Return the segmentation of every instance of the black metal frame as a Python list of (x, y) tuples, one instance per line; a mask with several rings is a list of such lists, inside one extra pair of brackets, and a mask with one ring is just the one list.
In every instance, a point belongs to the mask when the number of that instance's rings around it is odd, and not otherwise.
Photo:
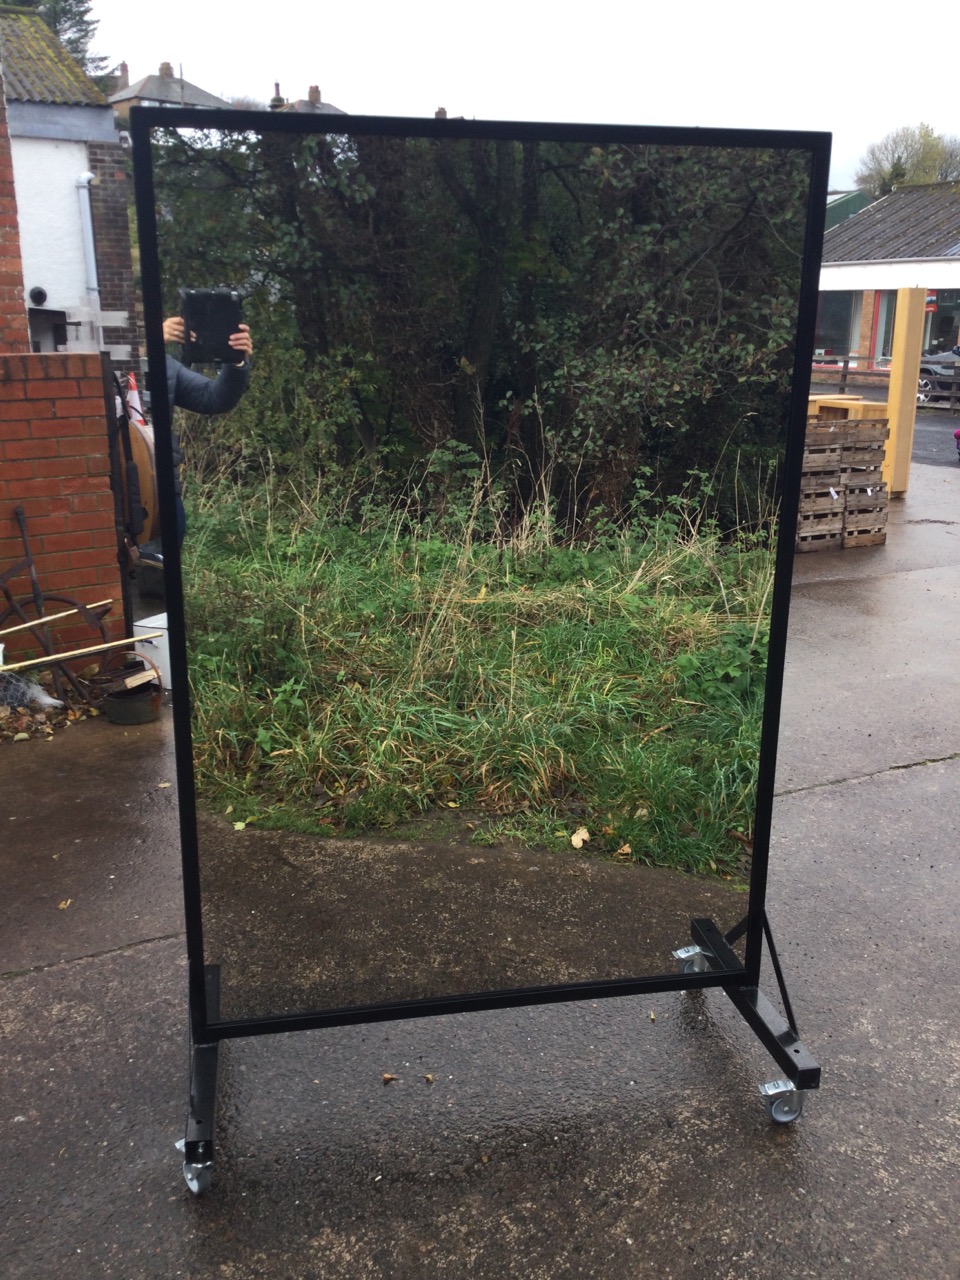
[[(218, 1051), (221, 1040), (325, 1027), (686, 989), (722, 988), (796, 1090), (817, 1089), (821, 1070), (799, 1039), (767, 919), (765, 905), (776, 757), (789, 605), (829, 162), (830, 134), (796, 132), (494, 122), (345, 116), (336, 118), (247, 111), (133, 108), (131, 130), (160, 503), (164, 518), (164, 562), (173, 686), (189, 980), (190, 1031), (193, 1048), (189, 1115), (184, 1150), (186, 1164), (205, 1170), (212, 1159)], [(807, 219), (773, 596), (757, 793), (757, 804), (748, 911), (741, 923), (724, 936), (711, 920), (693, 919), (690, 932), (702, 958), (702, 971), (583, 982), (233, 1019), (220, 1019), (217, 967), (205, 964), (180, 552), (176, 537), (172, 441), (162, 333), (161, 296), (150, 130), (162, 128), (303, 134), (323, 132), (466, 139), (473, 138), (614, 142), (741, 149), (769, 148), (803, 150), (810, 158)], [(766, 939), (787, 1017), (782, 1016), (759, 990), (762, 950)], [(731, 947), (745, 938), (743, 963)]]

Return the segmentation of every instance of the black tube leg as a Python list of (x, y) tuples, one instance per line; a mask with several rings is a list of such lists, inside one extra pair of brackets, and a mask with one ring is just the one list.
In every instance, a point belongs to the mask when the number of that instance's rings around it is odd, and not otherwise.
[[(212, 1181), (220, 1041), (204, 1043), (191, 1043), (191, 1056), (188, 1112), (185, 1135), (176, 1145), (183, 1156), (183, 1174), (189, 1188), (196, 1196), (209, 1189)], [(206, 989), (207, 1017), (213, 1019), (219, 1018), (219, 965), (204, 967), (204, 984)]]
[(821, 1072), (820, 1066), (801, 1042), (797, 1034), (763, 994), (757, 988), (727, 987), (727, 994), (740, 1013), (796, 1089), (809, 1090), (819, 1088)]
[(198, 1195), (209, 1189), (212, 1180), (219, 1052), (219, 1041), (209, 1044), (192, 1046), (189, 1107), (185, 1136), (177, 1145), (183, 1156), (183, 1174), (188, 1186), (193, 1193)]

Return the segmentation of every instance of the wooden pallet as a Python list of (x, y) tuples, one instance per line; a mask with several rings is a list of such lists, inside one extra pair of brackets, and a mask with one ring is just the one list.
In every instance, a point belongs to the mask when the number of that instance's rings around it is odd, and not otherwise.
[(884, 459), (885, 452), (883, 444), (874, 444), (872, 445), (855, 445), (846, 446), (842, 449), (841, 462), (841, 469), (844, 470), (862, 467), (879, 470), (882, 466)]
[(840, 506), (833, 509), (808, 513), (801, 513), (798, 522), (798, 537), (813, 534), (842, 533), (844, 525), (844, 508)]
[(813, 491), (802, 495), (800, 507), (800, 517), (826, 512), (842, 514), (845, 508), (843, 490), (832, 488), (828, 488), (825, 492)]
[(840, 471), (841, 467), (843, 448), (840, 443), (833, 443), (806, 447), (803, 454), (802, 467), (802, 475), (807, 476), (822, 473), (835, 473)]
[(844, 487), (846, 509), (884, 508), (888, 505), (889, 497), (886, 484), (878, 478), (872, 479), (851, 478)]
[(888, 420), (884, 419), (857, 420), (845, 419), (830, 420), (811, 418), (806, 424), (805, 443), (811, 447), (835, 443), (854, 447), (882, 444), (889, 438)]
[(820, 552), (830, 550), (841, 550), (843, 536), (841, 532), (823, 533), (803, 533), (798, 535), (796, 546), (797, 553)]
[(856, 429), (849, 433), (848, 443), (855, 446), (877, 445), (885, 444), (889, 437), (890, 431), (885, 419), (875, 421), (865, 421)]
[(847, 467), (840, 473), (841, 484), (845, 490), (872, 487), (877, 488), (883, 484), (882, 477), (882, 471), (880, 466), (861, 467)]
[(823, 409), (818, 417), (808, 419), (802, 467), (800, 505), (796, 546), (798, 553), (881, 544), (885, 540), (888, 494), (882, 471), (889, 428), (887, 420), (837, 418), (834, 411)]
[(830, 445), (843, 445), (847, 443), (849, 435), (848, 425), (847, 421), (827, 422), (810, 419), (807, 423), (805, 434), (805, 445), (812, 448)]
[(864, 526), (870, 525), (879, 528), (887, 523), (887, 503), (862, 503), (851, 507), (847, 507), (844, 513), (844, 529), (859, 529)]
[(839, 490), (841, 485), (841, 473), (839, 469), (833, 472), (801, 473), (801, 498), (807, 493), (827, 490), (831, 488)]
[(843, 548), (851, 548), (881, 545), (885, 542), (888, 507), (885, 495), (863, 495), (858, 498), (854, 493), (849, 500), (844, 518), (843, 539)]
[(842, 545), (844, 549), (859, 548), (884, 544), (886, 539), (886, 531), (884, 527), (877, 529), (867, 529), (845, 530), (842, 536)]
[(809, 417), (806, 421), (806, 432), (816, 434), (825, 431), (837, 435), (843, 435), (851, 444), (859, 440), (886, 440), (890, 432), (890, 421), (884, 417), (825, 417)]

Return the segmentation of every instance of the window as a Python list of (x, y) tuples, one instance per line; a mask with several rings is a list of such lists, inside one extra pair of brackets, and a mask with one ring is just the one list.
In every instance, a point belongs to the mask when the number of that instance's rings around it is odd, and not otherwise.
[(860, 295), (849, 291), (819, 293), (818, 312), (814, 347), (816, 355), (830, 357), (844, 357), (857, 350), (860, 306)]

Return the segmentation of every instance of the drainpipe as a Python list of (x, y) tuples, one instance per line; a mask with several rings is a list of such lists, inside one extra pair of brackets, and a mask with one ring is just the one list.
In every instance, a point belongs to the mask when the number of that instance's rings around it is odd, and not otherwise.
[[(90, 186), (95, 176), (92, 172), (86, 171), (79, 175), (76, 181), (79, 200), (82, 238), (87, 281), (86, 288), (87, 302), (94, 316), (99, 316), (101, 306), (94, 237)], [(94, 329), (97, 340), (97, 351), (103, 348), (102, 328), (94, 321)]]

